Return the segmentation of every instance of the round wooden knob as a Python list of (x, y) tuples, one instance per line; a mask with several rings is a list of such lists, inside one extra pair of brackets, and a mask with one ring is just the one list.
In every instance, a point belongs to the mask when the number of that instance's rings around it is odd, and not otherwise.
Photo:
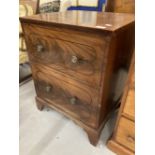
[(77, 100), (77, 98), (76, 97), (72, 97), (70, 100), (71, 105), (72, 104), (76, 104)]
[(72, 56), (71, 61), (71, 62), (75, 64), (76, 62), (77, 64), (78, 60), (77, 56)]
[(41, 44), (37, 45), (37, 52), (43, 52), (44, 48), (43, 45), (39, 45)]

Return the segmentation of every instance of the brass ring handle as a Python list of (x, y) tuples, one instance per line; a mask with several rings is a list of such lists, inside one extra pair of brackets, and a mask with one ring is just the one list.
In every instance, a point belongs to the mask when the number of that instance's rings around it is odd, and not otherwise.
[(46, 86), (46, 92), (50, 92), (52, 90), (52, 86)]
[(74, 105), (75, 104), (77, 103), (77, 97), (73, 97), (71, 98), (70, 99), (70, 103)]
[(71, 61), (71, 62), (75, 64), (79, 61), (78, 60), (77, 56), (72, 56)]
[(39, 45), (41, 44), (37, 45), (37, 52), (43, 52), (44, 48), (43, 45)]

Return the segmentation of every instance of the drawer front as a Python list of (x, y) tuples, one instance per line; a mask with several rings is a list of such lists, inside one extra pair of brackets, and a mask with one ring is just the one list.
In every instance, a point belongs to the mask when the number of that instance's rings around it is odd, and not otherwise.
[(130, 117), (130, 118), (134, 119), (135, 113), (135, 103), (134, 105), (135, 101), (135, 93), (134, 89), (129, 89), (129, 92), (128, 90), (126, 101), (123, 109), (123, 113)]
[[(103, 59), (104, 57), (104, 50), (107, 49), (95, 44), (95, 42), (89, 43), (89, 45), (84, 44), (75, 42), (69, 41), (65, 38), (63, 39), (58, 38), (54, 35), (52, 30), (48, 29), (40, 28), (36, 31), (34, 27), (32, 26), (24, 26), (25, 28), (26, 34), (27, 46), (31, 63), (35, 62), (43, 64), (60, 71), (61, 72), (65, 73), (75, 79), (94, 87), (98, 87), (100, 85), (101, 75), (104, 65)], [(91, 38), (87, 38), (87, 40), (94, 40)], [(104, 41), (102, 45), (106, 45), (104, 43)], [(58, 34), (61, 32), (57, 32)]]
[(123, 117), (121, 117), (119, 122), (115, 137), (117, 142), (118, 142), (122, 145), (132, 150), (133, 152), (135, 149), (134, 150), (135, 146), (135, 126), (134, 122), (127, 119)]
[(52, 75), (48, 74), (40, 69), (35, 67), (32, 67), (34, 82), (35, 80), (35, 86), (37, 94), (37, 96), (47, 101), (51, 104), (67, 113), (73, 117), (81, 121), (90, 126), (95, 127), (96, 127), (96, 118), (97, 112), (98, 110), (96, 104), (95, 106), (95, 102), (97, 103), (98, 100), (97, 93), (87, 88), (82, 85), (75, 83), (71, 83), (64, 81), (65, 77), (63, 78), (57, 77), (56, 74), (52, 73)]

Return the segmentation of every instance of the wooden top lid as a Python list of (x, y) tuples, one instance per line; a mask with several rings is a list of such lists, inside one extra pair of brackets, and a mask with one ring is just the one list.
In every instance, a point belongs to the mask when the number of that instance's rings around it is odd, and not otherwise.
[(41, 23), (55, 25), (59, 25), (63, 26), (83, 28), (95, 29), (110, 31), (115, 31), (129, 24), (134, 22), (134, 14), (122, 13), (101, 12), (90, 11), (65, 11), (67, 12), (62, 12), (46, 13), (38, 14), (30, 16), (22, 17), (21, 16), (20, 21), (25, 22), (37, 23)]

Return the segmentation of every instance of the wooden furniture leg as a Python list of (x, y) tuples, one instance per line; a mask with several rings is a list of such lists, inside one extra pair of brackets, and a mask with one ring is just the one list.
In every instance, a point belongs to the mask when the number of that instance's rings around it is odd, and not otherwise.
[(86, 131), (88, 135), (89, 140), (92, 145), (96, 146), (98, 142), (100, 135), (100, 133), (98, 132), (90, 131)]
[(42, 111), (44, 108), (45, 107), (40, 101), (36, 99), (36, 103), (38, 110)]

